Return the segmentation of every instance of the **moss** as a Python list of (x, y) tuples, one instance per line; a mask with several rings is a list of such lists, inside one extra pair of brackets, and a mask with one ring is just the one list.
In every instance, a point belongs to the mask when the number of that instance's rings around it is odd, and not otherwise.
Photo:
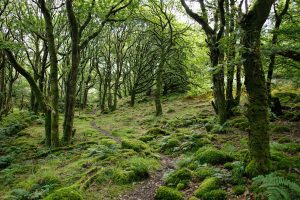
[(271, 164), (270, 162), (266, 163), (263, 165), (261, 165), (261, 163), (256, 161), (254, 158), (253, 160), (251, 160), (249, 164), (246, 166), (246, 170), (245, 170), (248, 176), (253, 177), (269, 172)]
[(146, 135), (159, 136), (164, 135), (168, 135), (171, 134), (166, 131), (162, 129), (158, 128), (153, 128), (149, 130), (144, 134)]
[(195, 159), (198, 163), (202, 164), (206, 163), (215, 165), (216, 164), (221, 164), (235, 160), (234, 159), (233, 157), (224, 152), (211, 147), (207, 148), (202, 148), (197, 151), (194, 156), (194, 161)]
[(134, 139), (122, 139), (121, 144), (122, 144), (122, 148), (132, 149), (137, 152), (140, 152), (146, 149), (147, 147), (147, 145), (142, 141)]
[(237, 195), (242, 195), (245, 191), (246, 189), (244, 185), (236, 185), (238, 186), (234, 186), (232, 189), (234, 194)]
[(178, 187), (182, 189), (184, 189), (187, 185), (189, 181), (192, 177), (192, 173), (189, 169), (185, 168), (183, 168), (169, 174), (166, 179), (166, 184), (169, 186)]
[(271, 129), (271, 133), (279, 134), (280, 133), (290, 132), (290, 130), (289, 126), (285, 125), (281, 125), (277, 124), (279, 125), (273, 125)]
[(10, 155), (6, 155), (8, 156), (0, 156), (0, 170), (7, 168), (12, 163), (13, 159), (14, 158)]
[(198, 198), (194, 196), (193, 196), (188, 199), (190, 200), (198, 200)]
[(280, 143), (289, 143), (293, 141), (287, 136), (284, 136), (282, 137), (277, 140), (279, 144)]
[(144, 142), (148, 142), (156, 138), (155, 136), (151, 135), (146, 135), (142, 136), (138, 139)]
[(167, 137), (165, 138), (164, 138), (161, 144), (161, 151), (167, 154), (170, 154), (177, 151), (179, 146), (180, 146), (180, 142), (181, 143), (179, 139), (175, 137)]
[(182, 200), (184, 199), (182, 193), (175, 189), (163, 186), (161, 186), (161, 188), (160, 186), (156, 192), (155, 197), (154, 199), (157, 200)]
[(227, 122), (230, 127), (234, 127), (239, 129), (245, 131), (249, 129), (249, 124), (248, 119), (244, 116), (238, 116), (240, 117), (236, 117), (232, 119)]
[(205, 194), (206, 193), (220, 188), (220, 179), (216, 177), (209, 177), (211, 178), (206, 178), (200, 185), (198, 189), (195, 191), (194, 195), (199, 198), (202, 198)]
[(227, 194), (224, 190), (218, 189), (216, 190), (214, 190), (204, 193), (202, 197), (202, 200), (226, 200), (227, 198)]
[(201, 168), (197, 170), (196, 170), (195, 174), (197, 178), (201, 181), (208, 177), (212, 176), (215, 172), (213, 168), (209, 167), (203, 167), (205, 168)]
[(75, 190), (70, 187), (66, 187), (55, 191), (44, 199), (45, 200), (83, 200), (83, 198), (79, 192)]

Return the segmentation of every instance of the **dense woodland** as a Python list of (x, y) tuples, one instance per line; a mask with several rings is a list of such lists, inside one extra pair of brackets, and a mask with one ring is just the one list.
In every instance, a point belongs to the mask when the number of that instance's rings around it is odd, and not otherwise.
[(293, 200), (300, 199), (300, 0), (90, 0), (0, 0), (0, 199), (9, 200), (91, 200), (95, 199), (144, 200), (221, 200), (226, 199)]

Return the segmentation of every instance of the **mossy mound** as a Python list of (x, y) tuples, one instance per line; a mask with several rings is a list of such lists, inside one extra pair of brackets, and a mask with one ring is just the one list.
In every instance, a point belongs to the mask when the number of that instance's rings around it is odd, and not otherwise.
[(181, 143), (179, 139), (176, 137), (165, 137), (162, 141), (160, 149), (162, 153), (163, 152), (167, 154), (171, 154), (177, 151), (179, 151), (179, 147)]
[(246, 189), (244, 185), (236, 185), (238, 186), (234, 186), (232, 189), (234, 194), (237, 195), (242, 195), (245, 191)]
[(234, 127), (244, 131), (248, 130), (249, 126), (249, 124), (248, 119), (244, 116), (238, 116), (240, 117), (236, 117), (232, 119), (231, 119), (227, 122), (230, 127)]
[(192, 173), (189, 169), (185, 168), (183, 168), (169, 174), (166, 179), (166, 184), (169, 186), (176, 187), (178, 189), (183, 189), (187, 186), (189, 181), (192, 177)]
[(184, 198), (182, 194), (182, 193), (175, 189), (163, 186), (161, 186), (161, 188), (160, 186), (156, 192), (155, 197), (154, 199), (157, 200), (183, 200)]
[(205, 167), (201, 168), (197, 170), (196, 170), (195, 174), (198, 179), (202, 181), (203, 180), (207, 178), (208, 177), (212, 176), (215, 172), (215, 170), (211, 167)]
[(80, 193), (73, 189), (69, 187), (65, 187), (55, 191), (44, 199), (45, 200), (83, 200), (83, 198)]
[(290, 127), (286, 125), (282, 125), (276, 124), (278, 125), (273, 125), (271, 128), (271, 133), (278, 134), (288, 132), (290, 132)]
[(203, 198), (205, 194), (213, 190), (216, 190), (220, 188), (220, 186), (221, 182), (219, 178), (215, 177), (209, 177), (211, 178), (206, 178), (200, 185), (198, 189), (195, 191), (194, 195), (199, 198)]
[(226, 200), (227, 198), (227, 194), (224, 190), (218, 189), (216, 190), (214, 190), (204, 193), (202, 197), (202, 200)]
[(146, 135), (159, 136), (164, 135), (168, 135), (171, 133), (169, 133), (165, 130), (158, 128), (153, 128), (149, 130), (144, 134)]
[(132, 149), (137, 152), (140, 152), (148, 148), (147, 147), (147, 146), (143, 141), (135, 139), (122, 139), (121, 143), (122, 147), (123, 148)]
[(219, 164), (224, 164), (224, 163), (233, 161), (234, 159), (233, 157), (222, 151), (216, 149), (212, 147), (208, 147), (210, 148), (202, 148), (197, 151), (194, 156), (194, 160), (198, 162), (199, 164), (203, 164), (206, 163), (214, 165)]

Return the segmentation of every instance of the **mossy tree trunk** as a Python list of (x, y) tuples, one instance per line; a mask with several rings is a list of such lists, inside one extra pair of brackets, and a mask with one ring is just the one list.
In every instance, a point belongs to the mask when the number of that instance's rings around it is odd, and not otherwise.
[(11, 64), (17, 72), (21, 74), (28, 82), (32, 90), (35, 94), (36, 97), (40, 103), (41, 107), (45, 114), (45, 133), (46, 145), (49, 146), (51, 145), (51, 117), (49, 121), (49, 113), (51, 113), (51, 107), (48, 105), (47, 105), (45, 97), (41, 91), (40, 90), (34, 79), (30, 74), (30, 73), (23, 68), (21, 66), (17, 61), (15, 57), (12, 52), (8, 49), (4, 49), (4, 51), (7, 56), (7, 57)]
[(76, 94), (78, 70), (80, 62), (80, 49), (79, 42), (80, 44), (79, 26), (73, 9), (72, 0), (67, 0), (66, 3), (66, 7), (67, 13), (70, 29), (71, 41), (72, 45), (71, 66), (71, 68), (68, 75), (66, 86), (66, 93), (65, 112), (63, 128), (63, 140), (64, 144), (69, 144), (71, 143), (73, 128), (74, 114), (76, 99)]
[(262, 27), (268, 16), (274, 0), (256, 0), (250, 8), (248, 13), (242, 18), (241, 25), (243, 32), (241, 43), (244, 47), (242, 57), (244, 60), (245, 83), (248, 94), (248, 99), (249, 103), (247, 112), (247, 116), (250, 124), (249, 141), (250, 156), (251, 160), (246, 169), (247, 173), (251, 176), (267, 173), (270, 168), (270, 147), (269, 143), (270, 139), (268, 132), (268, 106), (265, 79), (260, 54), (260, 36)]
[[(212, 79), (213, 85), (213, 90), (214, 100), (213, 105), (217, 115), (219, 123), (222, 124), (226, 121), (228, 117), (226, 104), (226, 100), (224, 92), (224, 68), (219, 64), (223, 64), (220, 59), (221, 55), (219, 43), (223, 36), (225, 24), (225, 19), (224, 0), (218, 0), (218, 8), (212, 11), (214, 18), (214, 22), (210, 23), (208, 20), (208, 14), (206, 2), (202, 0), (199, 0), (202, 15), (197, 15), (199, 14), (193, 12), (186, 3), (185, 0), (180, 0), (182, 5), (189, 16), (195, 20), (203, 29), (206, 35), (207, 39), (207, 44), (210, 51), (210, 57), (211, 65), (213, 69)], [(211, 24), (214, 24), (215, 27), (211, 28)]]
[[(50, 121), (51, 121), (51, 145), (55, 147), (59, 146), (59, 120), (58, 101), (59, 97), (58, 78), (58, 63), (54, 35), (54, 29), (50, 12), (46, 6), (45, 1), (43, 0), (39, 0), (40, 7), (43, 14), (46, 26), (46, 34), (50, 57), (50, 62), (51, 66), (50, 71), (50, 97), (52, 106), (51, 119), (46, 119)], [(50, 118), (50, 116), (47, 116), (47, 118)]]

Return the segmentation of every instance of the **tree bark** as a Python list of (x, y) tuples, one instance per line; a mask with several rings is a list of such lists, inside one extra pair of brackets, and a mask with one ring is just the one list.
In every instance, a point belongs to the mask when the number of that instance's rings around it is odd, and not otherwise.
[(52, 106), (51, 119), (52, 120), (48, 119), (47, 120), (51, 121), (51, 145), (55, 147), (59, 146), (59, 119), (58, 102), (59, 98), (58, 77), (58, 64), (57, 55), (54, 36), (54, 30), (51, 17), (50, 12), (47, 8), (44, 0), (39, 0), (40, 7), (43, 14), (46, 26), (46, 33), (49, 51), (50, 57), (50, 62), (51, 66), (50, 71), (50, 94)]
[(79, 32), (79, 28), (77, 20), (73, 9), (72, 0), (66, 0), (66, 7), (68, 19), (69, 24), (70, 28), (71, 41), (72, 45), (71, 68), (68, 75), (66, 86), (66, 93), (65, 112), (63, 128), (63, 142), (66, 144), (71, 144), (73, 125), (76, 95), (77, 78), (80, 59), (80, 47), (79, 45), (80, 41)]
[(241, 25), (243, 32), (241, 43), (244, 47), (244, 50), (241, 57), (244, 59), (245, 83), (248, 94), (248, 99), (249, 103), (247, 111), (247, 115), (250, 126), (249, 138), (250, 162), (245, 169), (250, 176), (255, 176), (269, 172), (270, 166), (270, 147), (269, 143), (270, 139), (268, 131), (268, 126), (269, 122), (268, 117), (268, 106), (265, 79), (260, 54), (260, 36), (262, 27), (268, 16), (274, 0), (256, 0), (250, 8), (249, 12), (242, 18)]

